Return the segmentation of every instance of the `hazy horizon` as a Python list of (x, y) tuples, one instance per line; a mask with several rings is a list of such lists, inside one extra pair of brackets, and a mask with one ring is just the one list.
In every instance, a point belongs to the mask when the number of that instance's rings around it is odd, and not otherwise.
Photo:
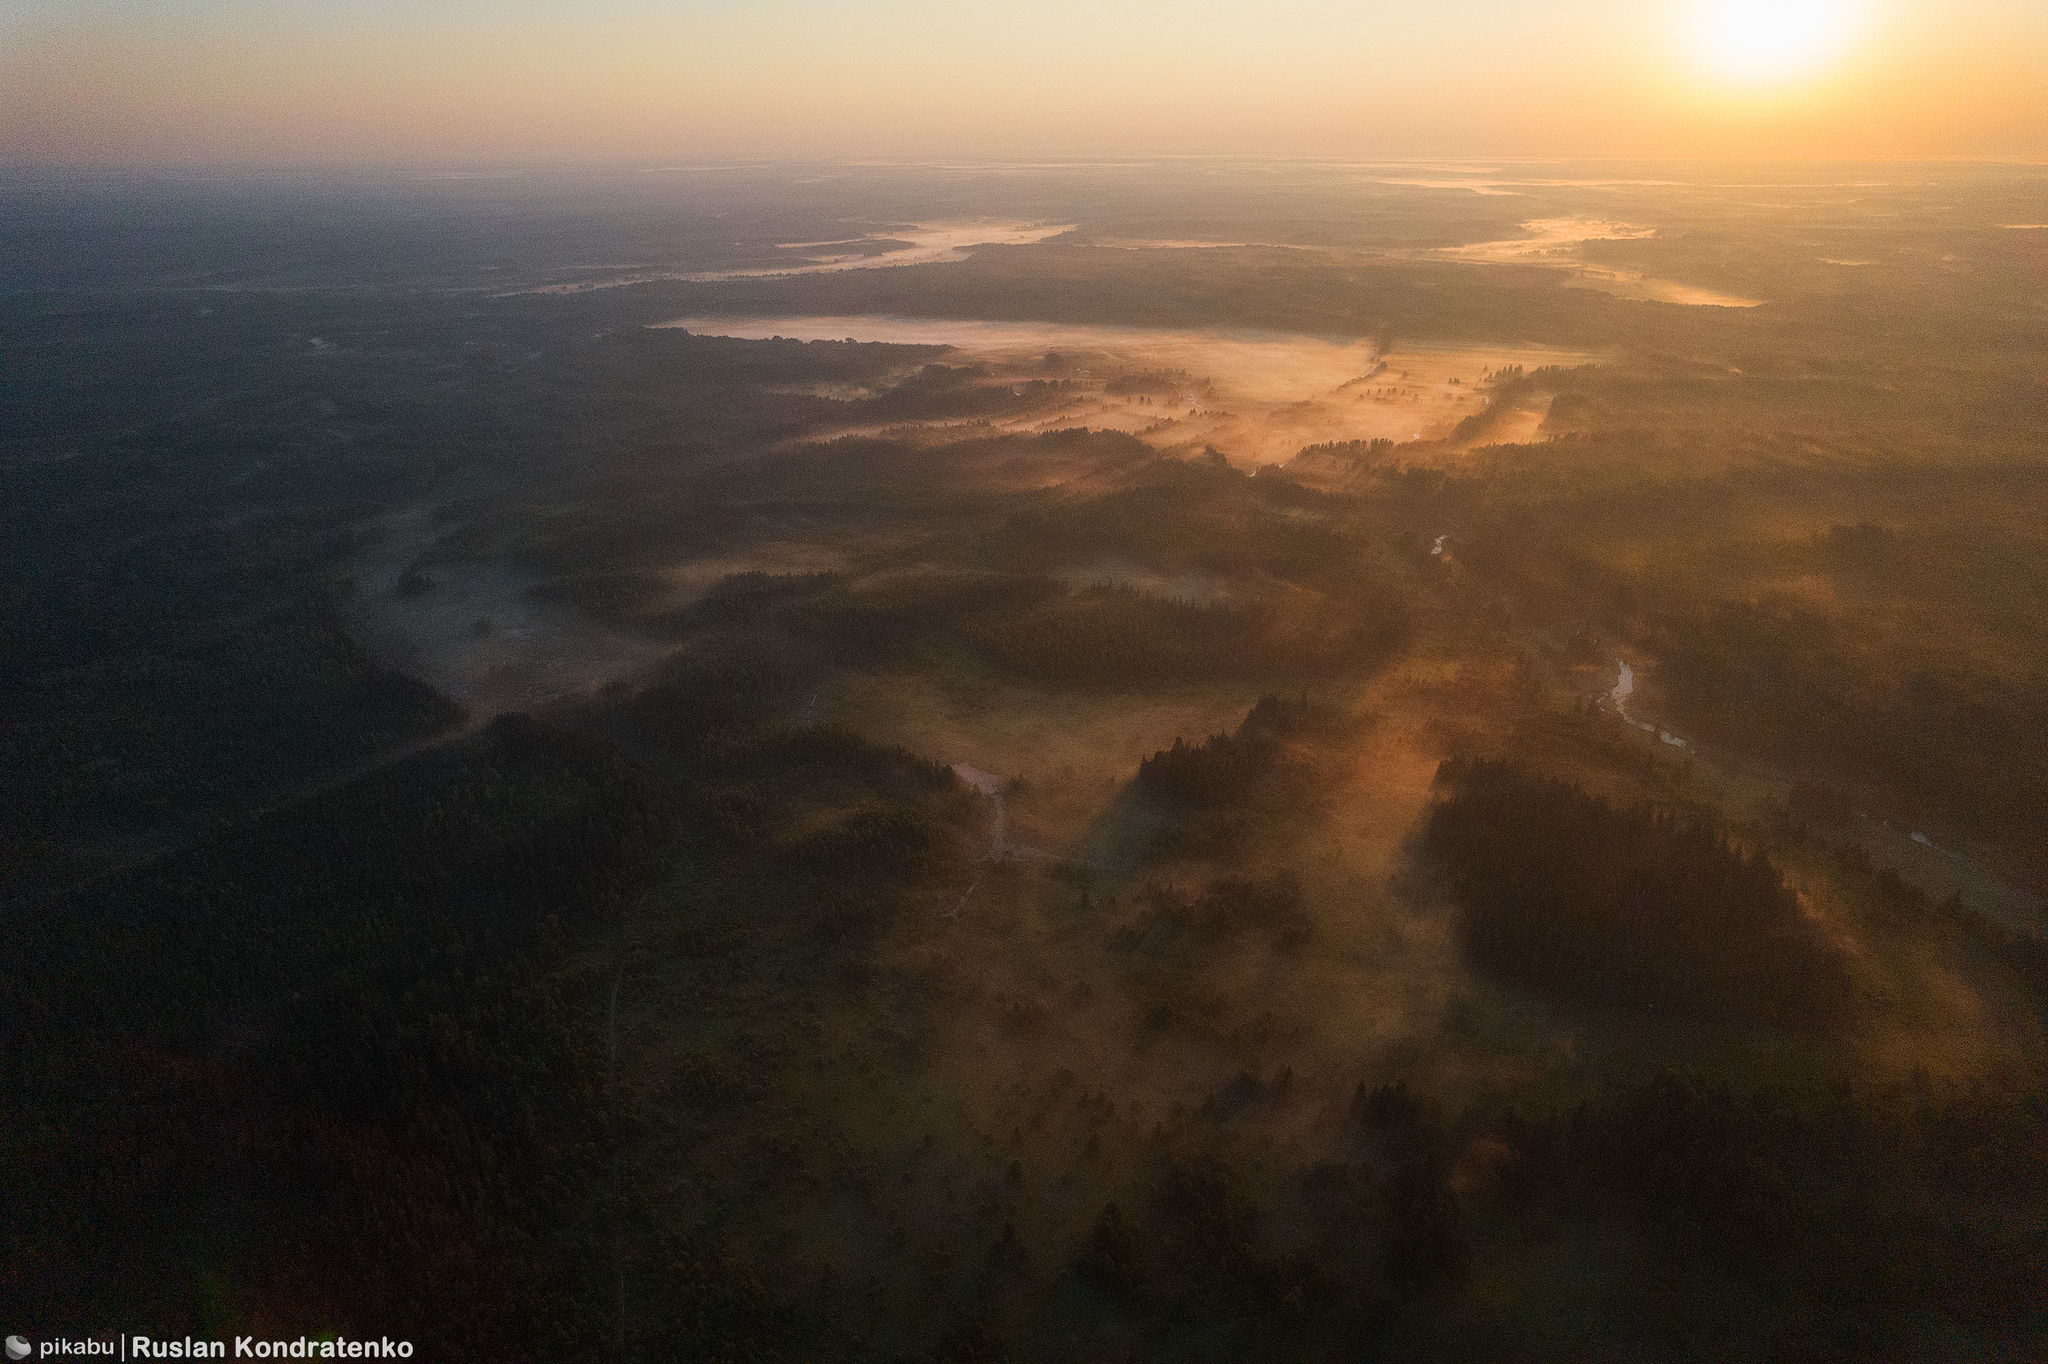
[(908, 2), (848, 11), (790, 0), (728, 12), (610, 0), (566, 17), (532, 6), (313, 7), (283, 16), (225, 0), (86, 6), (74, 0), (29, 0), (0, 23), (0, 165), (348, 165), (771, 158), (781, 160), (1166, 156), (1453, 159), (2039, 160), (2048, 156), (2048, 110), (2038, 98), (2038, 72), (2048, 68), (2048, 14), (2005, 0), (1950, 6), (1819, 1), (1767, 8), (1740, 0), (1631, 6), (1596, 0), (1529, 8), (1475, 0), (1415, 13), (1298, 2), (1252, 15), (1148, 5), (993, 7), (966, 14)]

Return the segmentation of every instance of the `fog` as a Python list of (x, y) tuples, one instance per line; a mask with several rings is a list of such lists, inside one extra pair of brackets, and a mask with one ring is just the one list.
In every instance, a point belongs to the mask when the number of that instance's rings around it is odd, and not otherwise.
[[(977, 246), (1030, 244), (1068, 232), (1073, 225), (1045, 225), (997, 220), (978, 220), (904, 225), (857, 239), (812, 243), (777, 243), (777, 249), (793, 253), (787, 265), (750, 269), (679, 272), (635, 270), (569, 283), (541, 286), (528, 292), (544, 294), (576, 293), (663, 281), (697, 282), (827, 273), (865, 269), (951, 263), (965, 260), (969, 249)], [(824, 256), (809, 254), (834, 247), (861, 247), (871, 241), (892, 244), (892, 249), (870, 252), (864, 250)]]
[(2036, 242), (2001, 228), (2041, 198), (2038, 170), (1561, 166), (1171, 161), (1088, 165), (950, 163), (612, 171), (423, 188), (374, 178), (208, 190), (61, 185), (4, 222), (23, 387), (1, 393), (0, 452), (24, 552), (7, 560), (3, 1008), (21, 1142), (19, 1315), (115, 1310), (190, 1331), (410, 1330), (437, 1358), (1226, 1359), (1721, 1357), (2036, 1356), (2048, 1020), (2048, 703)]
[(418, 677), (471, 710), (479, 719), (541, 707), (647, 666), (668, 651), (664, 642), (607, 626), (566, 603), (548, 601), (533, 590), (544, 582), (541, 576), (499, 564), (433, 557), (439, 539), (424, 508), (389, 517), (376, 544), (353, 564), (355, 588), (348, 606), (365, 645), (387, 666)]
[(1639, 272), (1611, 269), (1583, 262), (1574, 249), (1585, 242), (1640, 239), (1656, 236), (1656, 228), (1590, 219), (1563, 218), (1528, 221), (1521, 225), (1534, 236), (1440, 249), (1436, 254), (1449, 259), (1480, 262), (1528, 264), (1570, 272), (1572, 286), (1593, 289), (1619, 297), (1697, 306), (1760, 307), (1763, 300), (1741, 298), (1667, 280), (1646, 277)]
[[(1307, 445), (1363, 440), (1444, 441), (1460, 422), (1486, 411), (1485, 376), (1510, 366), (1573, 366), (1597, 359), (1595, 353), (1542, 346), (1451, 348), (1404, 346), (1387, 351), (1372, 339), (1287, 335), (1242, 328), (1210, 331), (878, 316), (852, 317), (682, 317), (656, 325), (703, 335), (755, 339), (838, 340), (952, 347), (952, 363), (983, 363), (997, 378), (1074, 381), (1081, 390), (994, 423), (1007, 431), (1042, 431), (1077, 425), (1127, 431), (1160, 448), (1209, 444), (1248, 465), (1285, 462)], [(1540, 403), (1501, 411), (1504, 424), (1486, 437), (1494, 441), (1527, 440), (1545, 416)], [(1154, 394), (1120, 395), (1100, 390), (1105, 379), (1134, 371), (1176, 375)]]

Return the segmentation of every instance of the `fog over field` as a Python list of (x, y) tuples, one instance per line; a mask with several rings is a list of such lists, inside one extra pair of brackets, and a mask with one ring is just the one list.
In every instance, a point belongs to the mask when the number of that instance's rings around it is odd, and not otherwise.
[(2033, 1359), (2048, 1351), (2048, 444), (2048, 304), (2036, 165), (961, 158), (203, 176), (25, 170), (0, 181), (0, 473), (8, 482), (0, 828), (8, 1255), (0, 1313), (30, 1337), (405, 1336), (423, 1359)]
[(962, 261), (970, 247), (995, 244), (1030, 244), (1063, 233), (1069, 227), (986, 220), (967, 220), (909, 225), (882, 233), (872, 231), (839, 242), (775, 243), (775, 250), (793, 253), (786, 264), (750, 269), (714, 270), (680, 274), (629, 270), (576, 282), (544, 285), (532, 290), (537, 293), (566, 293), (675, 279), (693, 282), (767, 276), (796, 275)]
[[(1449, 438), (1462, 420), (1487, 410), (1483, 382), (1497, 368), (1577, 365), (1596, 358), (1588, 353), (1535, 346), (1385, 350), (1372, 338), (1301, 336), (1255, 330), (1209, 331), (871, 316), (774, 318), (682, 318), (659, 324), (703, 335), (753, 339), (840, 340), (951, 347), (956, 356), (987, 368), (987, 377), (1022, 383), (1104, 381), (1061, 391), (1069, 400), (991, 423), (1004, 431), (1047, 431), (1074, 424), (1131, 432), (1157, 448), (1220, 441), (1255, 464), (1282, 464), (1306, 445), (1386, 438), (1400, 441)], [(1516, 413), (1531, 434), (1542, 412)]]

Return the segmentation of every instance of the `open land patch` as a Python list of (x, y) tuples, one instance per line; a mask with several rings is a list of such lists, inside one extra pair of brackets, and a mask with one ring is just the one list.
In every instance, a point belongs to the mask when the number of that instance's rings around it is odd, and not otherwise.
[[(687, 317), (660, 324), (703, 335), (951, 346), (961, 358), (986, 364), (991, 382), (1061, 379), (1076, 385), (1028, 413), (996, 419), (998, 430), (1033, 431), (1079, 425), (1131, 432), (1157, 448), (1216, 446), (1237, 462), (1252, 465), (1285, 461), (1305, 445), (1358, 440), (1440, 440), (1486, 405), (1482, 386), (1490, 372), (1509, 367), (1572, 366), (1597, 360), (1593, 353), (1538, 346), (1441, 347), (1400, 345), (1388, 351), (1372, 340), (1276, 334), (1249, 330), (1197, 330), (887, 317)], [(1512, 423), (1505, 438), (1532, 433), (1543, 417), (1540, 409)]]
[(737, 279), (823, 274), (844, 271), (959, 262), (976, 246), (1030, 244), (1071, 231), (1073, 224), (1050, 225), (997, 219), (965, 219), (906, 224), (836, 242), (778, 243), (775, 249), (793, 252), (787, 263), (753, 268), (682, 272), (627, 270), (593, 279), (537, 287), (529, 292), (541, 294), (569, 294), (669, 281), (701, 283)]
[(1536, 265), (1571, 272), (1570, 286), (1595, 290), (1621, 298), (1700, 306), (1745, 308), (1761, 306), (1762, 300), (1743, 298), (1669, 280), (1648, 277), (1639, 272), (1592, 265), (1579, 258), (1576, 248), (1588, 241), (1630, 240), (1655, 236), (1657, 229), (1613, 221), (1584, 218), (1535, 219), (1522, 225), (1533, 233), (1530, 237), (1441, 248), (1432, 254), (1442, 258), (1481, 263)]

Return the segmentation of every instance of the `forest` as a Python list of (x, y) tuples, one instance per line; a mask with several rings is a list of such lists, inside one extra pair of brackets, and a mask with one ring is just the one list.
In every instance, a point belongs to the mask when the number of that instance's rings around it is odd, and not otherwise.
[[(1350, 168), (1226, 163), (1092, 168), (741, 167), (665, 180), (1, 186), (0, 443), (10, 550), (0, 570), (0, 1316), (29, 1336), (405, 1335), (428, 1360), (2037, 1359), (2048, 1353), (2048, 509), (2033, 249), (2017, 230), (2040, 176), (1983, 165), (1739, 191), (1694, 166), (1503, 169), (1502, 194), (1360, 178)], [(865, 262), (942, 222), (1073, 226), (928, 264), (770, 275), (804, 242)], [(1516, 264), (1456, 254), (1550, 220), (1639, 226)], [(1753, 299), (1757, 307), (1678, 304), (1602, 291), (1592, 267)]]
[(1463, 912), (1459, 927), (1468, 954), (1477, 965), (1548, 992), (1596, 1004), (1646, 1011), (1705, 1012), (1782, 1026), (1827, 1026), (1838, 1021), (1850, 1004), (1849, 976), (1838, 952), (1803, 912), (1784, 875), (1769, 859), (1732, 846), (1720, 830), (1686, 813), (1641, 805), (1622, 811), (1568, 783), (1533, 777), (1505, 762), (1447, 762), (1436, 779), (1450, 794), (1430, 814), (1421, 843), (1451, 879)]

